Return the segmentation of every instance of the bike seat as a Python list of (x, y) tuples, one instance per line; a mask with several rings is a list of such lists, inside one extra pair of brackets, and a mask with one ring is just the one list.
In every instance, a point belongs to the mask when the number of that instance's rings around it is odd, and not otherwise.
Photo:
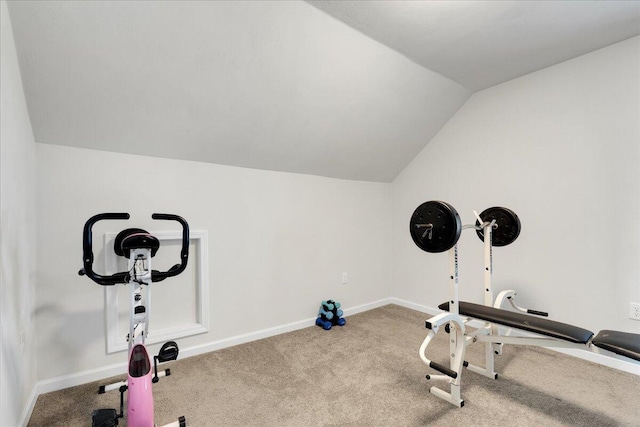
[(114, 246), (114, 250), (117, 255), (129, 258), (130, 249), (150, 249), (152, 258), (156, 253), (159, 248), (160, 244), (159, 240), (145, 230), (137, 228), (130, 228), (120, 232), (115, 239)]

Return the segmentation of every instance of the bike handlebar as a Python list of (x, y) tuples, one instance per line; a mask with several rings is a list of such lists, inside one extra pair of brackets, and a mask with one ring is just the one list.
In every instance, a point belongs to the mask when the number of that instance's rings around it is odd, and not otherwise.
[[(85, 275), (92, 280), (97, 283), (104, 286), (108, 286), (127, 282), (129, 273), (127, 271), (123, 272), (119, 272), (109, 276), (97, 274), (93, 270), (93, 262), (94, 258), (92, 248), (92, 228), (95, 223), (102, 220), (126, 220), (130, 218), (129, 213), (101, 213), (93, 216), (86, 222), (83, 231), (83, 262), (84, 268), (79, 271), (79, 275)], [(182, 227), (182, 238), (181, 263), (175, 265), (165, 272), (161, 272), (156, 270), (152, 270), (152, 282), (158, 282), (170, 277), (176, 276), (184, 271), (188, 262), (189, 236), (189, 227), (187, 222), (181, 217), (177, 215), (155, 213), (151, 216), (155, 220), (173, 220), (180, 223)]]
[(176, 276), (184, 271), (187, 265), (189, 248), (189, 225), (182, 217), (172, 214), (167, 214), (155, 213), (151, 215), (153, 220), (171, 220), (179, 222), (182, 227), (182, 234), (181, 263), (175, 265), (165, 272), (152, 271), (152, 282), (158, 282), (170, 277)]

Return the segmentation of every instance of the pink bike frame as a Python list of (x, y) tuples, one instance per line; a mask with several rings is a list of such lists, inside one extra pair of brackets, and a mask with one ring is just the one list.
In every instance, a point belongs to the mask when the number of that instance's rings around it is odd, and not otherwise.
[(151, 362), (146, 347), (142, 344), (137, 344), (131, 348), (129, 355), (129, 363), (127, 380), (128, 386), (127, 422), (128, 426), (135, 427), (154, 427), (154, 405), (152, 391), (152, 375)]
[[(92, 228), (95, 223), (101, 220), (125, 220), (130, 218), (129, 213), (103, 213), (91, 217), (85, 224), (83, 232), (83, 268), (78, 272), (103, 286), (112, 286), (118, 284), (128, 284), (130, 288), (130, 326), (127, 338), (129, 345), (129, 361), (126, 383), (118, 383), (100, 387), (100, 393), (120, 387), (121, 396), (121, 410), (119, 415), (114, 409), (103, 409), (93, 412), (93, 424), (114, 426), (118, 424), (117, 419), (122, 417), (123, 393), (128, 390), (127, 405), (127, 426), (132, 427), (154, 427), (154, 405), (152, 391), (152, 384), (160, 375), (152, 376), (152, 361), (145, 346), (144, 341), (149, 329), (149, 315), (147, 303), (150, 299), (150, 289), (151, 285), (182, 273), (187, 265), (189, 246), (189, 227), (186, 221), (177, 215), (155, 213), (151, 216), (155, 220), (170, 220), (179, 222), (182, 227), (182, 246), (180, 256), (180, 262), (164, 272), (151, 270), (151, 259), (159, 247), (159, 243), (155, 237), (140, 229), (125, 229), (115, 239), (114, 250), (118, 256), (124, 256), (129, 259), (128, 270), (110, 275), (102, 275), (93, 271)], [(178, 351), (174, 341), (165, 343), (156, 359), (162, 362), (176, 359)], [(176, 421), (164, 427), (186, 427), (185, 417), (180, 417)], [(174, 348), (168, 347), (169, 351), (161, 355), (168, 344), (172, 344)], [(168, 375), (168, 370), (163, 373)]]

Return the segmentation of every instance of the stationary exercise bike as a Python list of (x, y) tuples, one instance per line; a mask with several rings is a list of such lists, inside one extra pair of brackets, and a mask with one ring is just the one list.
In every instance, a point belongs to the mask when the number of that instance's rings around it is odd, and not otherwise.
[[(128, 270), (108, 276), (98, 274), (93, 271), (92, 228), (95, 223), (101, 220), (125, 220), (130, 218), (129, 213), (103, 213), (91, 217), (85, 224), (83, 234), (83, 268), (78, 272), (102, 286), (110, 286), (118, 284), (128, 284), (130, 288), (130, 328), (127, 336), (128, 346), (128, 367), (127, 380), (106, 386), (100, 386), (99, 394), (114, 389), (120, 390), (120, 409), (119, 413), (114, 409), (100, 409), (92, 412), (92, 427), (110, 427), (118, 425), (118, 419), (124, 417), (124, 393), (128, 390), (127, 407), (127, 427), (154, 427), (154, 406), (152, 392), (152, 383), (158, 382), (159, 378), (171, 374), (169, 369), (159, 372), (156, 364), (177, 359), (179, 348), (173, 340), (164, 344), (154, 359), (152, 377), (151, 362), (144, 340), (149, 330), (149, 307), (151, 284), (182, 273), (187, 266), (189, 243), (189, 227), (186, 221), (179, 216), (170, 214), (152, 214), (153, 220), (171, 220), (179, 222), (182, 227), (182, 243), (180, 264), (173, 265), (166, 273), (151, 269), (151, 259), (159, 249), (159, 240), (143, 229), (129, 228), (122, 231), (115, 237), (114, 248), (115, 253), (128, 259)], [(186, 427), (185, 416), (180, 416), (177, 420), (164, 427)]]

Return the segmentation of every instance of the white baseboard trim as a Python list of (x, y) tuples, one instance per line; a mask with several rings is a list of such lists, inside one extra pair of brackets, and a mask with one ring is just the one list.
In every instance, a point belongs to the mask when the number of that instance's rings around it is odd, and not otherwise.
[[(348, 316), (364, 312), (381, 307), (388, 305), (393, 303), (394, 298), (387, 298), (379, 300), (373, 302), (364, 304), (350, 308), (344, 308), (344, 315)], [(314, 319), (314, 325), (315, 323), (315, 317)]]
[(114, 364), (99, 368), (83, 371), (76, 373), (44, 380), (38, 382), (37, 386), (38, 390), (38, 395), (84, 384), (106, 378), (119, 375), (125, 375), (127, 363), (124, 360), (122, 363)]
[[(190, 357), (266, 338), (309, 327), (314, 326), (316, 317), (311, 317), (302, 320), (245, 334), (234, 336), (204, 344), (181, 349), (180, 358)], [(120, 363), (45, 380), (39, 381), (34, 390), (35, 397), (31, 406), (32, 410), (38, 395), (71, 387), (84, 384), (113, 376), (122, 375), (126, 372), (126, 361)], [(374, 309), (392, 303), (392, 298), (387, 298), (349, 308), (343, 308), (344, 315), (348, 316)], [(31, 412), (27, 413), (30, 417)]]
[[(294, 331), (312, 326), (314, 326), (317, 316), (303, 320), (258, 331), (219, 340), (185, 349), (183, 353), (185, 357), (190, 357), (254, 341)], [(388, 298), (349, 308), (343, 308), (344, 316), (348, 316), (378, 308), (392, 303), (392, 299)]]
[(397, 305), (417, 311), (427, 314), (432, 315), (432, 316), (438, 314), (442, 312), (440, 309), (433, 307), (418, 304), (405, 300), (397, 298), (390, 298), (390, 303)]
[(315, 317), (282, 325), (248, 333), (234, 336), (187, 348), (181, 352), (182, 358), (186, 358), (214, 351), (250, 342), (259, 340), (313, 326), (315, 323)]
[(39, 396), (38, 391), (38, 387), (35, 383), (30, 394), (27, 405), (24, 410), (19, 421), (19, 426), (26, 427), (30, 419), (38, 397)]

